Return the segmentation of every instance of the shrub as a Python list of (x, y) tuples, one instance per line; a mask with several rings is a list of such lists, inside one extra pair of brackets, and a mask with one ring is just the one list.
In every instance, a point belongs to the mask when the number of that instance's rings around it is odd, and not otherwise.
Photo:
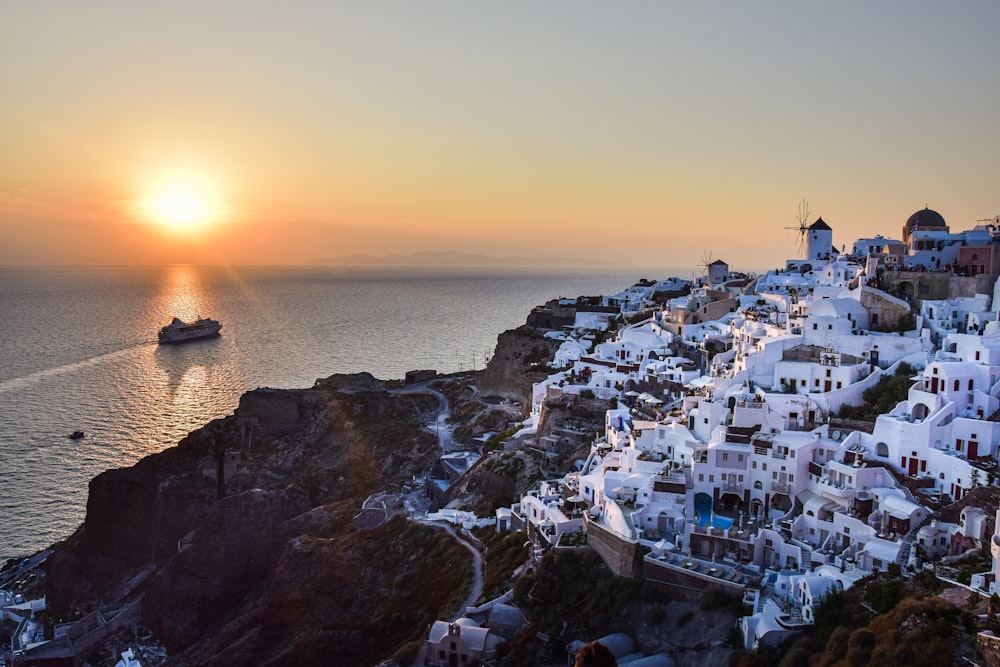
[(647, 621), (651, 624), (658, 625), (662, 624), (666, 618), (666, 612), (663, 606), (656, 604), (658, 605), (653, 605), (648, 608), (646, 614)]

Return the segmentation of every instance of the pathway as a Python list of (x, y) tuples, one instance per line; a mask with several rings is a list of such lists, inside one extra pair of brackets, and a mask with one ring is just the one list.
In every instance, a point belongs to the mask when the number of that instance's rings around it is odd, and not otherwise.
[(455, 540), (469, 551), (473, 560), (473, 579), (468, 596), (459, 607), (457, 613), (449, 620), (453, 621), (465, 614), (466, 609), (472, 606), (478, 600), (482, 593), (483, 583), (483, 562), (482, 555), (476, 547), (457, 533), (453, 526), (449, 524), (429, 521), (424, 519), (417, 519), (420, 523), (441, 528), (450, 534)]
[[(462, 616), (467, 608), (472, 606), (481, 595), (483, 586), (483, 563), (482, 554), (472, 543), (460, 536), (451, 524), (431, 521), (411, 516), (411, 520), (428, 525), (441, 528), (460, 544), (469, 551), (473, 561), (473, 578), (469, 594), (460, 606), (455, 616), (449, 620), (454, 620)], [(438, 409), (434, 417), (435, 430), (438, 437), (440, 450), (442, 454), (452, 451), (454, 447), (452, 428), (446, 421), (449, 414), (449, 403), (446, 397), (440, 392), (430, 387), (425, 383), (420, 383), (402, 388), (389, 390), (393, 394), (411, 394), (426, 393), (435, 396), (438, 401)]]
[(441, 452), (446, 454), (454, 449), (452, 434), (452, 427), (446, 422), (450, 412), (447, 398), (440, 392), (430, 387), (425, 383), (419, 383), (402, 388), (388, 390), (394, 394), (416, 394), (423, 393), (430, 394), (437, 398), (439, 405), (434, 418), (435, 431), (437, 435)]

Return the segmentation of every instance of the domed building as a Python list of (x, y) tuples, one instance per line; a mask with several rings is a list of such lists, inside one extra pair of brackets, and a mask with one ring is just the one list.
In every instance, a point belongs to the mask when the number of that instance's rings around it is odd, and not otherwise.
[(909, 246), (911, 235), (916, 231), (928, 231), (949, 232), (949, 228), (944, 219), (938, 212), (925, 207), (923, 210), (919, 210), (911, 215), (907, 220), (903, 227), (902, 240), (905, 245)]

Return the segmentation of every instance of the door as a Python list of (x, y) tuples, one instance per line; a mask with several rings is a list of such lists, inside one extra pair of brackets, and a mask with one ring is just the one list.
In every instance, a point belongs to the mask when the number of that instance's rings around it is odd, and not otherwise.
[(910, 458), (909, 462), (908, 473), (911, 476), (916, 476), (918, 472), (919, 460), (915, 458)]

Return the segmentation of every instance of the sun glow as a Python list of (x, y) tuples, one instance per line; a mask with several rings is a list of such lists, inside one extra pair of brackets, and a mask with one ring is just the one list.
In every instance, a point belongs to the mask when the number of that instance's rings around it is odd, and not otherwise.
[(205, 183), (188, 178), (162, 182), (153, 188), (152, 194), (144, 199), (141, 206), (144, 216), (150, 220), (167, 228), (178, 230), (190, 230), (218, 221), (221, 209), (210, 189)]

